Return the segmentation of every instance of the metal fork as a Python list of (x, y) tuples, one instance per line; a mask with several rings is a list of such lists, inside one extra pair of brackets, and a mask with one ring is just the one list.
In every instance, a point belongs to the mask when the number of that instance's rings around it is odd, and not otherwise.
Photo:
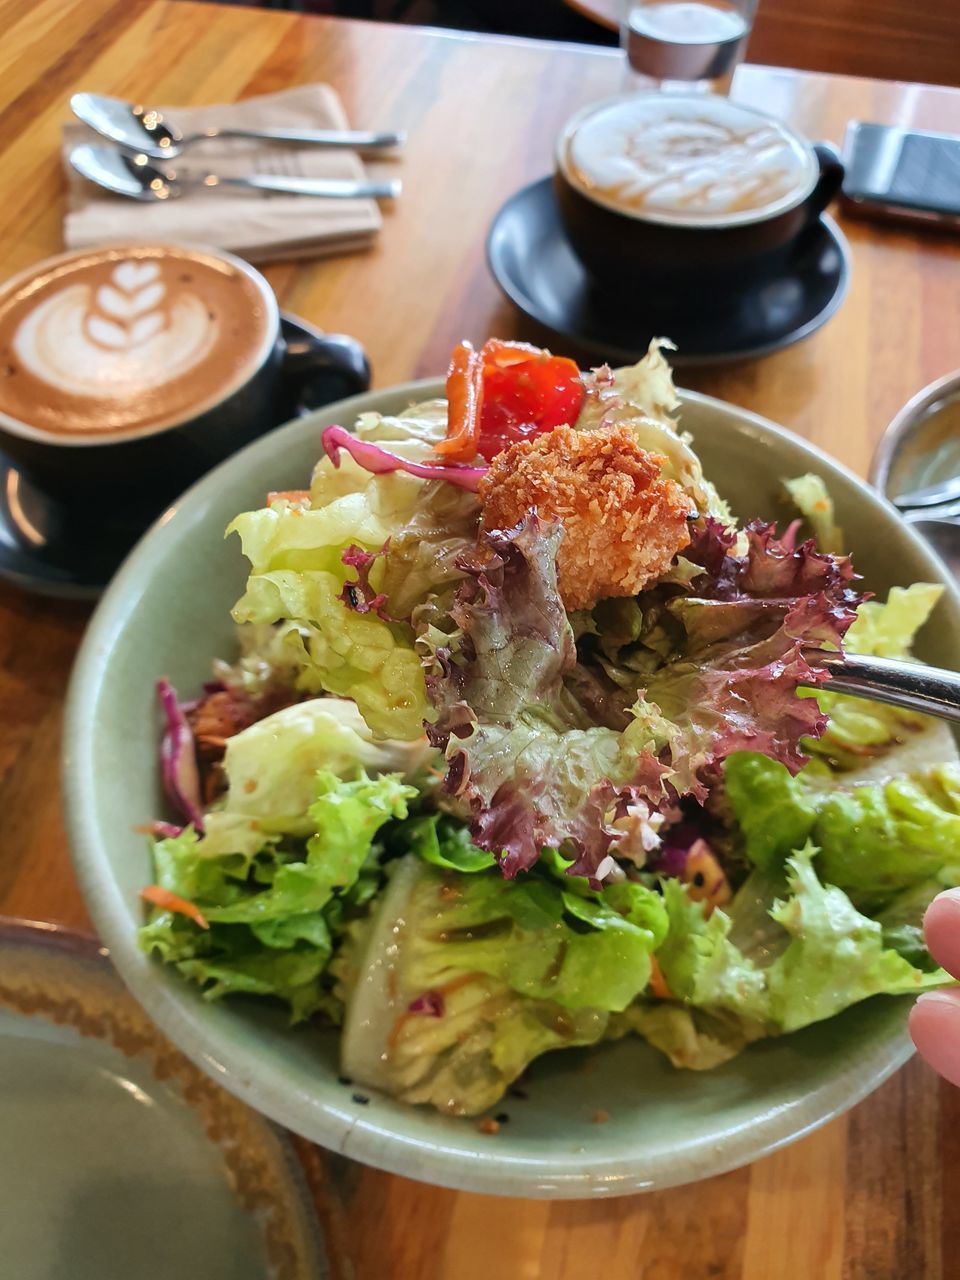
[(925, 713), (955, 723), (960, 723), (960, 674), (921, 663), (819, 650), (805, 655), (812, 664), (827, 667), (831, 677), (826, 687), (831, 690)]

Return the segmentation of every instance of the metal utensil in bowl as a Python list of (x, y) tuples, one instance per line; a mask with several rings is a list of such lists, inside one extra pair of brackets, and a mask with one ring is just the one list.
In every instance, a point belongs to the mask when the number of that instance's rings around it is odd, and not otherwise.
[(224, 186), (252, 188), (264, 191), (337, 199), (359, 198), (364, 197), (390, 199), (399, 196), (402, 184), (397, 180), (377, 181), (305, 178), (259, 174), (237, 177), (210, 174), (186, 178), (169, 167), (152, 163), (146, 155), (131, 155), (110, 147), (83, 144), (71, 150), (69, 160), (74, 169), (89, 181), (113, 193), (145, 202), (160, 202), (180, 197), (189, 190)]
[[(929, 517), (930, 509), (960, 499), (960, 370), (937, 380), (921, 390), (899, 410), (883, 433), (872, 462), (870, 478), (875, 487), (903, 511), (924, 507)], [(907, 463), (913, 454), (916, 462), (908, 470)]]
[(153, 159), (174, 159), (189, 145), (214, 138), (243, 138), (290, 144), (366, 150), (377, 150), (400, 147), (405, 140), (405, 133), (397, 131), (263, 129), (220, 127), (185, 135), (175, 124), (157, 109), (98, 94), (78, 93), (71, 96), (71, 109), (81, 121), (112, 142)]
[(960, 673), (916, 662), (823, 651), (818, 651), (815, 656), (816, 663), (827, 668), (831, 676), (827, 687), (832, 691), (860, 697), (928, 714), (960, 724)]
[(931, 484), (893, 497), (892, 500), (895, 506), (902, 510), (934, 508), (947, 504), (960, 503), (960, 475), (949, 479)]

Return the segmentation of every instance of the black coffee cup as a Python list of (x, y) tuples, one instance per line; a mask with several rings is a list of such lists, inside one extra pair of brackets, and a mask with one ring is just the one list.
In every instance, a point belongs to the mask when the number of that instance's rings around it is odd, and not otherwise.
[[(369, 389), (370, 369), (364, 350), (354, 338), (321, 332), (280, 315), (275, 295), (264, 277), (247, 263), (228, 254), (204, 249), (203, 253), (224, 259), (256, 284), (266, 313), (266, 334), (258, 364), (244, 382), (215, 403), (156, 426), (86, 436), (41, 430), (0, 412), (0, 448), (39, 490), (66, 503), (98, 496), (116, 506), (159, 509), (208, 470), (257, 437), (298, 413)], [(28, 276), (73, 256), (64, 255), (29, 269)]]
[[(807, 155), (806, 178), (794, 192), (767, 207), (724, 215), (674, 217), (659, 211), (628, 211), (597, 192), (589, 193), (571, 174), (568, 152), (569, 140), (588, 115), (623, 100), (613, 98), (609, 103), (593, 104), (569, 121), (558, 142), (554, 186), (561, 219), (572, 246), (593, 281), (619, 298), (641, 289), (645, 297), (654, 292), (670, 303), (699, 299), (697, 305), (711, 307), (726, 294), (742, 290), (781, 267), (803, 243), (805, 235), (838, 192), (845, 172), (838, 154), (828, 143), (811, 144), (779, 121), (737, 104), (736, 109), (774, 126)], [(666, 112), (677, 102), (694, 102), (669, 95), (648, 95)], [(710, 112), (708, 95), (695, 99), (698, 105), (705, 101)]]

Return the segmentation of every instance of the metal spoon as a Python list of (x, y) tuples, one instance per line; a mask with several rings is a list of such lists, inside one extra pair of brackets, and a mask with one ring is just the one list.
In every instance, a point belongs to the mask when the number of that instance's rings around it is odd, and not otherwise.
[(942, 377), (917, 393), (900, 409), (884, 432), (876, 451), (871, 468), (871, 480), (880, 491), (890, 498), (907, 519), (917, 520), (951, 518), (959, 512), (951, 509), (960, 505), (960, 477), (952, 477), (906, 492), (896, 493), (891, 479), (898, 469), (896, 465), (904, 451), (915, 447), (918, 439), (933, 442), (955, 439), (960, 429), (960, 371)]
[(305, 178), (256, 174), (245, 177), (232, 177), (209, 174), (187, 178), (180, 176), (173, 169), (153, 164), (142, 154), (132, 156), (108, 147), (82, 145), (72, 149), (69, 159), (74, 169), (86, 179), (111, 192), (145, 202), (158, 202), (178, 198), (191, 188), (227, 186), (253, 188), (266, 191), (329, 198), (396, 198), (401, 192), (401, 181), (363, 181)]
[(186, 136), (156, 109), (97, 94), (79, 93), (72, 96), (70, 104), (75, 115), (101, 135), (122, 146), (155, 159), (173, 159), (180, 155), (184, 148), (196, 142), (219, 137), (244, 138), (337, 148), (378, 149), (398, 147), (406, 140), (403, 132), (376, 132), (349, 130), (316, 130), (213, 128)]
[(815, 664), (828, 668), (831, 677), (826, 686), (831, 690), (925, 713), (960, 724), (960, 674), (920, 663), (823, 651), (806, 655)]
[(960, 477), (954, 477), (892, 498), (893, 504), (903, 511), (922, 508), (927, 509), (960, 501)]

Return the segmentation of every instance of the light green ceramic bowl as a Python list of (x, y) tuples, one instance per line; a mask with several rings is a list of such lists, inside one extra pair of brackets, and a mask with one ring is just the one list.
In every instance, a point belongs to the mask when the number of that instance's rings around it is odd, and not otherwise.
[[(249, 1003), (205, 1004), (195, 989), (138, 951), (135, 933), (143, 915), (137, 891), (152, 878), (147, 848), (132, 828), (165, 811), (156, 768), (158, 729), (153, 682), (164, 674), (186, 695), (209, 676), (211, 657), (233, 650), (229, 609), (244, 587), (245, 571), (237, 539), (223, 540), (223, 530), (237, 512), (260, 505), (267, 490), (303, 487), (318, 456), (320, 428), (335, 421), (350, 425), (361, 410), (395, 411), (442, 390), (439, 383), (419, 383), (356, 398), (283, 428), (249, 446), (200, 482), (149, 532), (120, 571), (93, 617), (74, 672), (68, 708), (64, 770), (68, 826), (75, 866), (91, 914), (125, 982), (170, 1039), (221, 1084), (286, 1127), (348, 1156), (416, 1179), (487, 1193), (549, 1197), (608, 1196), (684, 1183), (734, 1168), (806, 1133), (861, 1100), (911, 1054), (904, 1028), (908, 1002), (877, 997), (818, 1027), (753, 1046), (737, 1059), (710, 1073), (679, 1072), (641, 1041), (627, 1040), (591, 1051), (549, 1055), (534, 1065), (524, 1099), (507, 1097), (502, 1108), (510, 1117), (495, 1137), (481, 1134), (475, 1125), (371, 1094), (367, 1106), (353, 1100), (354, 1090), (338, 1083), (337, 1035), (317, 1029), (288, 1030), (279, 1011)], [(810, 445), (755, 416), (704, 396), (685, 393), (682, 421), (712, 478), (740, 517), (782, 517), (780, 479), (814, 469), (827, 479), (865, 587), (878, 592), (917, 580), (943, 580), (948, 588), (936, 622), (925, 629), (920, 656), (946, 666), (960, 666), (960, 595), (938, 560), (869, 488)], [(598, 1108), (610, 1113), (609, 1123), (592, 1122)]]

